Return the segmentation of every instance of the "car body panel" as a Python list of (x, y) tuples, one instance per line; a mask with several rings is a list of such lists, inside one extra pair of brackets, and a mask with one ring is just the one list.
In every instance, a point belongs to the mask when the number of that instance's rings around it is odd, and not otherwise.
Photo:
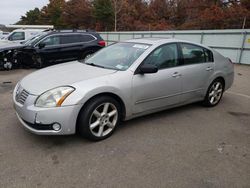
[[(22, 87), (27, 88), (28, 92), (35, 95), (39, 95), (48, 90), (52, 88), (55, 88), (60, 86), (64, 86), (71, 85), (76, 82), (82, 82), (98, 76), (101, 77), (107, 74), (111, 74), (117, 71), (113, 70), (107, 69), (103, 69), (84, 64), (77, 61), (72, 62), (58, 65), (45, 68), (30, 74), (26, 77), (22, 79), (21, 83)], [(37, 84), (32, 84), (35, 83)]]
[(203, 98), (204, 98), (204, 94), (206, 93), (207, 87), (209, 83), (207, 81), (212, 77), (213, 77), (214, 68), (214, 64), (213, 62), (210, 62), (206, 63), (194, 64), (182, 66), (179, 69), (180, 72), (182, 77), (182, 93), (181, 102), (184, 102), (192, 100), (196, 101), (197, 99), (199, 100)]
[[(133, 113), (135, 114), (154, 109), (173, 105), (180, 103), (181, 89), (181, 81), (180, 76), (174, 77), (172, 76), (178, 71), (179, 67), (173, 67), (175, 68), (163, 69), (154, 74), (137, 74), (133, 76), (132, 86), (133, 94)], [(171, 85), (173, 87), (168, 87)]]

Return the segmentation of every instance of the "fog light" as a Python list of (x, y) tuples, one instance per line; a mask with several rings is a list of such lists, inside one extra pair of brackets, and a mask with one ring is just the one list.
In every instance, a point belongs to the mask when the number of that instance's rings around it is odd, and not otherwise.
[(58, 123), (54, 123), (52, 127), (55, 131), (59, 131), (61, 129), (61, 125)]

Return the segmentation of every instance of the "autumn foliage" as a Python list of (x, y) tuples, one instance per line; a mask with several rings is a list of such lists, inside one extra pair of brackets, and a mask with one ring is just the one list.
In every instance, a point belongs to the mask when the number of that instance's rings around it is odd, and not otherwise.
[(130, 31), (135, 30), (140, 31), (159, 30), (188, 29), (231, 29), (250, 28), (250, 0), (66, 0), (50, 0), (49, 4), (45, 6), (40, 10), (38, 8), (28, 11), (25, 16), (22, 16), (18, 24), (51, 24), (58, 28), (77, 28), (81, 29), (85, 28), (94, 29), (98, 31)]

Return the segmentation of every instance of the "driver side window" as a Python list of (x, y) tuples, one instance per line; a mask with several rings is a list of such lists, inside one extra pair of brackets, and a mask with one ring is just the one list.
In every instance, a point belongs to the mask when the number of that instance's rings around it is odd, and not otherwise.
[(9, 37), (9, 40), (12, 41), (21, 40), (25, 40), (25, 33), (23, 32), (16, 32), (12, 33)]
[(158, 69), (162, 69), (167, 68), (174, 67), (178, 65), (178, 51), (177, 44), (173, 43), (174, 44), (170, 44), (164, 45), (160, 47), (155, 50), (144, 60), (144, 64), (150, 64), (154, 65), (158, 67)]
[(43, 43), (47, 46), (55, 45), (59, 45), (60, 44), (60, 40), (59, 36), (51, 36), (42, 41), (42, 43)]

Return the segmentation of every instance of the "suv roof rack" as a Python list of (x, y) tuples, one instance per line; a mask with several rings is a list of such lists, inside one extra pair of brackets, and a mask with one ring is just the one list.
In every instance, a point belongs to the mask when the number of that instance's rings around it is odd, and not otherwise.
[(62, 29), (58, 30), (53, 30), (56, 32), (68, 33), (71, 32), (96, 32), (94, 30), (86, 29), (81, 30), (79, 29)]

